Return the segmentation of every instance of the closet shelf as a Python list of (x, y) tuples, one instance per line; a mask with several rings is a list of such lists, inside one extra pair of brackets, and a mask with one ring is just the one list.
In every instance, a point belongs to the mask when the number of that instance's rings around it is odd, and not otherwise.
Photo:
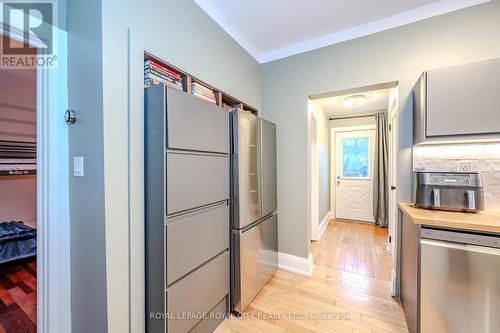
[[(215, 104), (224, 109), (239, 108), (257, 115), (258, 111), (257, 109), (210, 85), (184, 71), (170, 64), (147, 52), (144, 52), (144, 62), (152, 60), (168, 70), (179, 74), (182, 82), (182, 90), (187, 93), (197, 95), (202, 98), (206, 97), (198, 93), (193, 93), (193, 85), (200, 85), (207, 89), (212, 91), (215, 97)], [(209, 95), (206, 100), (211, 99)]]

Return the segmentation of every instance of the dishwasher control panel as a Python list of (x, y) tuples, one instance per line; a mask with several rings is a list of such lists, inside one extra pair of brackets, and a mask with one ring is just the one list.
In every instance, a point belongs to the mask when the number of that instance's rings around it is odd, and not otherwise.
[(500, 235), (497, 236), (493, 235), (477, 234), (465, 232), (449, 230), (431, 229), (432, 228), (421, 227), (421, 238), (437, 240), (445, 241), (464, 244), (468, 244), (489, 247), (496, 248), (500, 248)]

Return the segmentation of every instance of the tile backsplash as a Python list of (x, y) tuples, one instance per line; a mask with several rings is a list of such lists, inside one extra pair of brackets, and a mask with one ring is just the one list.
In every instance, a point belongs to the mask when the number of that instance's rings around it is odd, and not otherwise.
[(445, 145), (417, 146), (413, 147), (413, 169), (425, 169), (435, 171), (459, 171), (459, 162), (465, 161), (471, 163), (471, 171), (479, 171), (482, 177), (485, 189), (485, 204), (487, 209), (500, 209), (500, 143), (494, 143), (490, 144), (467, 144)]

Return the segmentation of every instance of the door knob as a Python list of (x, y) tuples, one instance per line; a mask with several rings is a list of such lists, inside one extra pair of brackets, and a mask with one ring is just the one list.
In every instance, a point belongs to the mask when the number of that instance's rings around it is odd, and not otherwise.
[(65, 120), (67, 124), (74, 124), (76, 121), (76, 116), (75, 111), (69, 109), (65, 111)]
[(390, 186), (390, 190), (394, 190), (397, 188), (394, 186)]

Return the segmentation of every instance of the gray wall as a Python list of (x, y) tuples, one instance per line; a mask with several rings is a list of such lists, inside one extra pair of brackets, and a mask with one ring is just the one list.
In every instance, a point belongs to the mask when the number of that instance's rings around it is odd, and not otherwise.
[(79, 122), (69, 127), (69, 139), (70, 167), (72, 163), (71, 156), (85, 156), (85, 178), (70, 177), (70, 194), (71, 270), (72, 332), (107, 332), (107, 308), (105, 238), (103, 125), (101, 15), (101, 0), (89, 0), (87, 1), (69, 1), (67, 6), (68, 52), (68, 99), (69, 107), (77, 112)]
[(103, 2), (103, 55), (103, 103), (105, 190), (108, 324), (110, 332), (141, 332), (144, 328), (144, 167), (144, 129), (143, 52), (147, 51), (215, 86), (257, 108), (261, 106), (260, 65), (219, 27), (211, 18), (192, 1), (180, 0), (146, 0), (139, 2), (131, 0), (110, 0)]
[(310, 95), (399, 80), (400, 111), (399, 168), (398, 180), (399, 188), (398, 196), (400, 201), (409, 201), (411, 196), (412, 127), (411, 89), (423, 70), (430, 69), (500, 57), (500, 44), (497, 39), (500, 34), (500, 1), (495, 0), (488, 3), (387, 31), (272, 62), (263, 65), (262, 82), (263, 115), (278, 124), (278, 196), (280, 251), (305, 258), (309, 255), (307, 196), (308, 190), (307, 99)]
[(319, 122), (319, 138), (318, 142), (319, 162), (319, 218), (319, 225), (321, 222), (330, 211), (330, 129), (328, 125), (328, 120), (325, 115)]

